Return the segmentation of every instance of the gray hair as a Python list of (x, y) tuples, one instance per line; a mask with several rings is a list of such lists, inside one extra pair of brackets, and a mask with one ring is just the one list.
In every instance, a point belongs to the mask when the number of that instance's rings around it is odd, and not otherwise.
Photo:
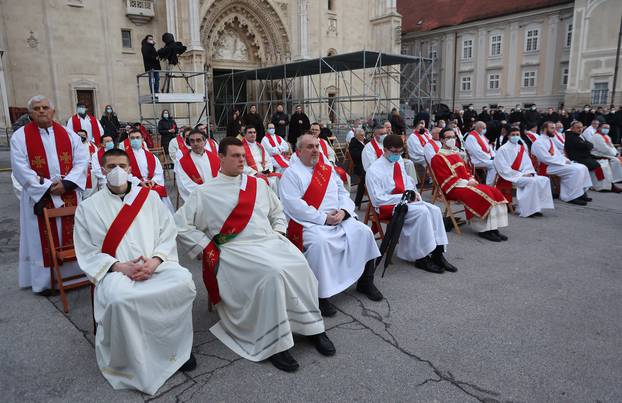
[(316, 137), (311, 134), (301, 134), (297, 139), (296, 144), (296, 148), (297, 150), (301, 148), (302, 146), (302, 142), (304, 137), (306, 136), (310, 136), (314, 138)]
[(31, 112), (33, 111), (33, 107), (32, 104), (36, 102), (41, 102), (45, 100), (47, 100), (49, 104), (52, 109), (54, 108), (52, 101), (47, 97), (43, 95), (35, 95), (28, 100), (27, 105), (28, 111)]
[(355, 131), (355, 135), (359, 135), (357, 134), (361, 133), (365, 134), (365, 130), (362, 128), (356, 128)]

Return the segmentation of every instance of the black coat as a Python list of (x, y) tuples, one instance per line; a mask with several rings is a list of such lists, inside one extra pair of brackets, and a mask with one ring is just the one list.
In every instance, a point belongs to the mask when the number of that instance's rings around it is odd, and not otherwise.
[(595, 117), (595, 114), (589, 111), (588, 112), (582, 111), (578, 113), (577, 118), (584, 126), (590, 126)]
[(288, 141), (293, 144), (296, 143), (298, 137), (310, 128), (310, 123), (309, 119), (306, 114), (303, 112), (299, 114), (297, 113), (292, 114), (289, 125)]
[(487, 111), (485, 112), (483, 111), (478, 115), (478, 119), (483, 122), (486, 123), (487, 123), (492, 120), (491, 116), (490, 115)]
[(263, 139), (265, 132), (261, 116), (257, 113), (253, 114), (249, 112), (244, 117), (243, 122), (245, 127), (251, 126), (255, 127), (257, 134), (256, 142), (260, 142)]
[(404, 121), (401, 116), (397, 115), (393, 116), (391, 116), (390, 121), (392, 128), (392, 134), (395, 134), (400, 135), (405, 134), (405, 125)]
[(498, 110), (493, 113), (493, 119), (499, 121), (507, 121), (508, 116), (506, 112), (498, 111)]
[(117, 140), (118, 134), (120, 127), (120, 123), (117, 117), (117, 115), (113, 113), (110, 117), (105, 114), (101, 116), (100, 122), (104, 130), (104, 134), (113, 136), (113, 139)]
[(235, 117), (231, 116), (228, 121), (227, 126), (226, 135), (235, 137), (236, 136), (240, 133), (242, 125), (242, 121), (241, 117), (233, 118)]
[(463, 116), (466, 125), (471, 119), (472, 117), (476, 122), (478, 118), (478, 115), (476, 111), (474, 110), (466, 109)]
[(417, 113), (415, 121), (418, 122), (422, 120), (424, 120), (426, 125), (426, 128), (429, 127), (430, 121), (430, 114), (426, 111), (422, 111)]
[(354, 138), (349, 142), (349, 150), (350, 156), (353, 162), (353, 173), (359, 176), (365, 173), (362, 162), (362, 153), (365, 145), (361, 143), (358, 139)]
[(532, 110), (530, 109), (524, 112), (524, 122), (527, 126), (528, 127), (532, 125), (538, 125), (540, 122), (541, 117), (540, 113), (536, 110)]
[[(272, 115), (271, 119), (271, 123), (273, 123), (275, 127), (275, 133), (285, 139), (288, 123), (289, 125), (289, 120), (288, 115), (284, 112), (277, 112)], [(279, 122), (281, 121), (285, 122), (282, 124)]]
[(143, 58), (143, 62), (145, 71), (154, 70), (161, 70), (160, 62), (158, 58), (158, 54), (155, 48), (155, 45), (151, 44), (146, 41), (145, 40), (142, 44), (141, 50)]
[(516, 110), (512, 112), (511, 112), (509, 116), (509, 123), (520, 122), (521, 124), (525, 122), (523, 114), (521, 111), (516, 111)]
[(177, 126), (175, 120), (170, 118), (168, 119), (161, 118), (158, 124), (158, 132), (161, 136), (161, 144), (165, 151), (168, 151), (168, 143), (176, 136), (176, 132), (171, 134), (169, 131), (171, 129), (176, 129), (177, 131)]
[(597, 169), (600, 165), (596, 159), (591, 154), (593, 143), (586, 141), (579, 135), (570, 131), (567, 131), (565, 137), (565, 143), (564, 147), (567, 157), (571, 160), (585, 165), (590, 171)]

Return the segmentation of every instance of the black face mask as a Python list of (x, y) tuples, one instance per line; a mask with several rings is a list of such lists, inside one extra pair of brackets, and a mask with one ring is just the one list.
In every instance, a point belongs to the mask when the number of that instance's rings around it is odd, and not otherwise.
[(85, 143), (87, 141), (87, 137), (80, 136), (82, 142)]

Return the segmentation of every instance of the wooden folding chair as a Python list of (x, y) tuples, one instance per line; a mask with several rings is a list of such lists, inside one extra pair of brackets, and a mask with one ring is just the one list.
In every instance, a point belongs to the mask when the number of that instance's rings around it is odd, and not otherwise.
[(367, 226), (371, 220), (372, 228), (374, 228), (374, 224), (378, 230), (377, 235), (374, 236), (376, 240), (384, 240), (384, 231), (382, 227), (381, 223), (388, 224), (390, 221), (390, 219), (381, 219), (370, 201), (368, 205), (364, 220), (364, 222)]
[(87, 286), (91, 284), (85, 274), (80, 274), (63, 277), (61, 273), (61, 267), (65, 262), (76, 261), (76, 256), (73, 243), (73, 239), (63, 239), (61, 245), (56, 245), (52, 234), (51, 220), (71, 216), (73, 221), (76, 209), (76, 205), (71, 207), (51, 208), (53, 209), (44, 208), (43, 212), (46, 229), (47, 240), (50, 248), (51, 268), (50, 272), (51, 286), (51, 290), (58, 288), (63, 306), (64, 312), (68, 313), (69, 307), (66, 295), (66, 291), (72, 289)]
[(458, 201), (449, 200), (440, 187), (434, 175), (434, 171), (430, 169), (430, 174), (435, 187), (438, 189), (434, 194), (432, 203), (436, 202), (436, 198), (441, 200), (444, 206), (444, 216), (449, 217), (457, 234), (461, 236), (461, 231), (458, 223), (456, 219), (455, 214), (465, 212), (465, 207), (463, 206), (461, 210), (454, 211), (451, 204), (463, 204)]
[(467, 160), (466, 162), (467, 166), (477, 181), (483, 184), (486, 184), (487, 172), (488, 174), (487, 168), (481, 167), (475, 167), (468, 152), (465, 148), (465, 152)]
[(508, 202), (507, 205), (509, 212), (513, 214), (515, 213), (515, 209), (513, 203), (513, 195), (514, 185), (509, 181), (509, 186), (506, 184), (500, 186), (498, 182), (500, 176), (497, 174), (494, 181), (494, 185), (504, 196)]
[(345, 145), (341, 143), (337, 140), (335, 140), (333, 144), (333, 149), (335, 153), (336, 158), (336, 162), (340, 162), (345, 160), (345, 157), (344, 148), (348, 148), (343, 146)]
[(149, 151), (156, 156), (159, 160), (163, 169), (163, 171), (165, 179), (169, 179), (169, 172), (171, 168), (171, 163), (168, 158), (163, 148), (164, 147), (155, 147)]

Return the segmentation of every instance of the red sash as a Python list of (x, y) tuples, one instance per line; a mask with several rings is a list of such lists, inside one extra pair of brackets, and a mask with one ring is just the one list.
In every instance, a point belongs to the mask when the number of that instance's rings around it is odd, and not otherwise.
[[(26, 146), (30, 167), (39, 177), (43, 178), (50, 179), (50, 175), (48, 163), (45, 150), (38, 127), (34, 122), (30, 122), (24, 128)], [(52, 126), (54, 133), (57, 156), (60, 169), (60, 173), (62, 177), (66, 176), (71, 170), (73, 166), (72, 144), (69, 134), (62, 126), (55, 122), (53, 122)], [(45, 222), (43, 215), (37, 217), (43, 259), (45, 268), (51, 266), (51, 257)], [(72, 215), (61, 218), (61, 233), (63, 242), (72, 244), (74, 220)], [(75, 191), (71, 191), (63, 194), (61, 197), (66, 207), (77, 205), (77, 196)], [(59, 245), (58, 232), (55, 219), (50, 222), (51, 230), (55, 245)], [(55, 208), (53, 203), (50, 199), (45, 207), (48, 208)]]
[[(268, 134), (267, 137), (269, 142), (272, 147), (276, 147), (277, 146), (277, 142), (274, 141), (271, 134)], [(277, 137), (279, 146), (281, 143), (282, 145), (282, 141), (283, 141), (280, 136), (276, 135), (274, 136)]]
[(489, 155), (490, 155), (490, 151), (487, 142), (485, 143), (483, 139), (481, 137), (478, 132), (474, 131), (473, 131), (469, 134), (476, 138), (476, 139), (479, 145), (483, 152)]
[(141, 188), (134, 200), (131, 204), (124, 204), (111, 224), (104, 239), (102, 246), (102, 252), (116, 258), (116, 251), (121, 241), (131, 226), (146, 200), (149, 193), (149, 188)]
[[(86, 114), (90, 121), (93, 139), (96, 144), (99, 145), (101, 141), (101, 133), (99, 129), (98, 121), (96, 119), (93, 115)], [(74, 132), (82, 129), (81, 122), (79, 117), (76, 113), (72, 118), (72, 124)]]
[(100, 169), (103, 164), (103, 154), (104, 154), (106, 150), (102, 147), (98, 150), (97, 155), (98, 153), (98, 160), (100, 165)]
[[(393, 178), (395, 185), (394, 189), (392, 190), (391, 194), (403, 194), (405, 191), (405, 184), (401, 168), (399, 162), (395, 162), (393, 165)], [(384, 205), (379, 207), (379, 214), (381, 219), (390, 219), (395, 205)]]
[(320, 147), (321, 145), (322, 152), (327, 158), (329, 157), (328, 148), (327, 142), (323, 139), (320, 139)]
[(218, 271), (220, 250), (219, 246), (230, 241), (243, 231), (250, 220), (253, 213), (255, 204), (257, 187), (257, 179), (246, 175), (247, 181), (245, 190), (240, 190), (239, 195), (238, 203), (233, 209), (225, 221), (219, 233), (215, 235), (203, 251), (203, 280), (209, 295), (210, 301), (214, 304), (220, 303), (220, 298), (218, 284), (216, 275)]
[(599, 131), (597, 131), (597, 134), (601, 135), (601, 136), (607, 145), (611, 147), (613, 146), (610, 140), (608, 135), (605, 135)]
[[(310, 183), (302, 198), (309, 206), (319, 209), (320, 206), (325, 196), (332, 173), (332, 169), (330, 165), (324, 163), (321, 158), (315, 165)], [(290, 219), (288, 225), (287, 232), (287, 236), (292, 243), (302, 251), (303, 251), (303, 226), (293, 219)]]
[[(285, 158), (280, 154), (275, 154), (272, 156), (281, 168), (287, 168), (289, 165)], [(269, 142), (272, 147), (276, 147), (277, 145), (275, 141), (273, 140), (272, 135), (268, 134), (267, 137)], [(275, 136), (278, 140), (278, 144), (280, 145), (283, 141), (280, 136), (276, 135)]]
[(91, 159), (92, 155), (96, 152), (96, 148), (94, 144), (89, 142), (88, 146), (89, 150), (89, 159), (87, 167), (86, 182), (85, 188), (87, 189), (91, 189), (92, 187), (92, 183), (91, 172), (92, 168), (91, 163)]
[[(506, 180), (499, 175), (496, 185), (497, 189), (499, 189), (504, 195), (508, 202), (512, 203), (512, 183)], [(516, 157), (511, 166), (511, 170), (519, 171), (525, 151), (525, 147), (521, 144), (518, 152)]]
[(188, 148), (186, 144), (182, 138), (183, 137), (179, 135), (175, 137), (178, 145), (178, 149), (183, 153), (181, 154), (188, 152)]
[(377, 158), (379, 158), (381, 157), (383, 153), (376, 140), (374, 136), (371, 141), (372, 147), (373, 147)]
[(440, 148), (433, 139), (431, 142), (430, 140), (430, 143), (434, 149), (435, 153), (438, 153)]
[[(538, 175), (541, 175), (546, 176), (547, 174), (547, 169), (548, 165), (544, 163), (541, 162), (538, 167), (537, 171)], [(551, 138), (549, 138), (550, 144), (549, 150), (548, 151), (551, 156), (554, 156), (555, 153), (555, 149), (554, 144)]]
[(245, 138), (243, 141), (243, 146), (245, 150), (246, 158), (247, 165), (251, 168), (258, 172), (264, 171), (263, 170), (264, 165), (265, 167), (265, 151), (263, 147), (258, 143), (255, 144), (260, 148), (262, 155), (262, 159), (261, 164), (262, 168), (260, 171), (258, 168), (255, 160), (253, 156), (249, 145)]
[(555, 133), (556, 138), (563, 144), (565, 144), (565, 139), (557, 133)]
[[(188, 152), (183, 154), (179, 161), (183, 170), (190, 178), (194, 182), (198, 184), (203, 184), (204, 182), (194, 162), (191, 157), (190, 152)], [(205, 150), (205, 155), (209, 160), (212, 176), (212, 177), (216, 177), (218, 173), (220, 162), (216, 155)]]
[(529, 138), (532, 143), (536, 141), (537, 139), (537, 138), (534, 134), (530, 132), (526, 132), (527, 137)]
[(217, 145), (215, 141), (213, 139), (209, 138), (207, 140), (207, 144), (209, 144), (211, 149), (207, 151), (209, 151), (216, 155), (217, 153), (218, 155)]
[(415, 132), (412, 133), (418, 138), (418, 139), (422, 147), (423, 147), (427, 144), (427, 140), (421, 135)]
[[(156, 158), (151, 152), (144, 150), (146, 158), (147, 164), (147, 177), (143, 178), (133, 149), (131, 148), (125, 150), (128, 155), (130, 162), (131, 171), (132, 175), (142, 181), (148, 180), (152, 180), (154, 175), (156, 164)], [(157, 193), (162, 198), (167, 196), (167, 192), (165, 187), (157, 184), (149, 188)]]

